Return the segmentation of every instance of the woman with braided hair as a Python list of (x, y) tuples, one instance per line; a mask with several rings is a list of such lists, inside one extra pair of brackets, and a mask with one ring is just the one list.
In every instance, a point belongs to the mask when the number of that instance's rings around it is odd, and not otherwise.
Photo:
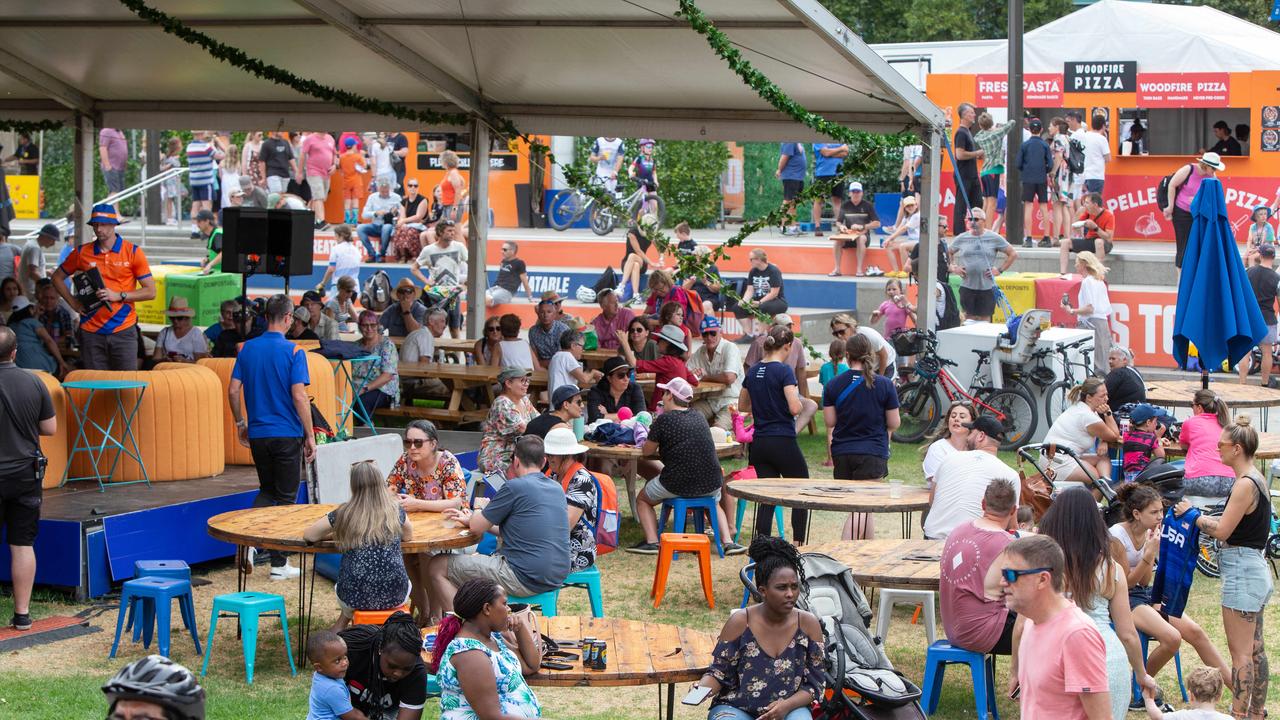
[(345, 678), (354, 708), (362, 712), (371, 720), (420, 720), (426, 699), (427, 669), (421, 658), (422, 640), (420, 630), (410, 614), (396, 611), (382, 626), (362, 625), (353, 626), (337, 634), (347, 643), (349, 664)]
[(453, 599), (454, 610), (446, 615), (439, 627), (430, 669), (438, 675), (441, 689), (440, 720), (475, 720), (479, 718), (509, 720), (541, 717), (541, 710), (537, 699), (523, 678), (540, 670), (542, 649), (536, 643), (530, 626), (511, 613), (505, 590), (491, 579), (476, 578), (468, 581), (459, 587)]
[(762, 601), (732, 614), (721, 631), (709, 670), (694, 687), (708, 687), (715, 698), (707, 720), (811, 720), (810, 705), (822, 694), (825, 662), (822, 629), (815, 615), (794, 607), (801, 594), (807, 589), (801, 559), (797, 548), (784, 540), (767, 536), (756, 536), (747, 552), (755, 566), (754, 577)]

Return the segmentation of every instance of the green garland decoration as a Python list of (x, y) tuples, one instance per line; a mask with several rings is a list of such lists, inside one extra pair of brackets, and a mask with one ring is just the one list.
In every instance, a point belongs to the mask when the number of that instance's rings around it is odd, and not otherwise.
[(62, 121), (49, 120), (35, 121), (26, 121), (8, 120), (0, 119), (0, 131), (15, 132), (20, 134), (33, 135), (40, 132), (57, 130), (65, 125)]

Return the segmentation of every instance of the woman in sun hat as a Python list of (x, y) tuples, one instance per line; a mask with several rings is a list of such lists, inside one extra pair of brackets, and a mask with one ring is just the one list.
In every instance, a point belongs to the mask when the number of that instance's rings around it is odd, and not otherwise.
[(1172, 176), (1168, 185), (1168, 202), (1164, 212), (1165, 218), (1171, 220), (1175, 233), (1175, 266), (1180, 270), (1193, 220), (1191, 213), (1191, 204), (1203, 179), (1215, 177), (1218, 172), (1225, 171), (1226, 167), (1217, 152), (1206, 152), (1196, 162), (1185, 165), (1177, 170)]
[[(659, 357), (655, 360), (637, 360), (635, 354), (622, 331), (617, 331), (623, 355), (628, 365), (632, 366), (637, 373), (655, 373), (657, 384), (664, 384), (676, 377), (682, 377), (693, 386), (698, 386), (698, 379), (688, 368), (683, 358), (688, 349), (684, 341), (684, 331), (676, 325), (664, 325), (651, 336), (659, 345)], [(648, 406), (650, 411), (656, 411), (661, 394), (655, 391), (650, 398)]]
[(161, 330), (157, 338), (153, 359), (157, 362), (167, 361), (182, 362), (192, 362), (210, 356), (208, 343), (203, 333), (196, 330), (193, 323), (195, 312), (189, 305), (187, 299), (182, 296), (174, 296), (170, 301), (166, 315), (170, 321), (170, 325)]

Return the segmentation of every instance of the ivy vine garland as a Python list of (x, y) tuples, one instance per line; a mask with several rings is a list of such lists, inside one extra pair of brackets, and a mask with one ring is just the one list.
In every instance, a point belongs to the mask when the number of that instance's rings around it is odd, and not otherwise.
[(51, 120), (35, 121), (21, 121), (0, 119), (0, 131), (13, 132), (28, 135), (33, 135), (40, 132), (57, 130), (65, 124), (60, 121)]

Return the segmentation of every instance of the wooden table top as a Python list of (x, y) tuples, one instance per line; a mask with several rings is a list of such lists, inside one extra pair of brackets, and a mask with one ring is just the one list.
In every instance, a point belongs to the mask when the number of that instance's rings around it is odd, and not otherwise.
[[(939, 590), (940, 560), (944, 541), (921, 539), (877, 539), (875, 540), (841, 541), (802, 546), (802, 552), (825, 554), (850, 567), (855, 580), (862, 584), (908, 589)], [(923, 559), (908, 559), (916, 556)]]
[[(1209, 387), (1233, 409), (1259, 408), (1280, 406), (1280, 391), (1255, 385), (1241, 385), (1236, 383), (1234, 377), (1229, 381), (1219, 381), (1211, 382)], [(1194, 394), (1201, 389), (1201, 382), (1197, 380), (1175, 380), (1147, 382), (1147, 402), (1154, 405), (1169, 407), (1191, 407)]]
[[(672, 625), (646, 622), (617, 618), (596, 618), (561, 615), (549, 618), (538, 616), (540, 629), (543, 635), (555, 640), (581, 640), (584, 636), (606, 641), (608, 650), (607, 669), (602, 671), (583, 669), (581, 660), (569, 661), (573, 668), (569, 670), (543, 669), (526, 679), (531, 686), (548, 687), (604, 687), (639, 686), (666, 683), (692, 682), (700, 679), (710, 665), (717, 635)], [(581, 654), (579, 648), (566, 648), (567, 652)], [(423, 634), (434, 632), (434, 628), (427, 628)]]
[[(477, 340), (473, 338), (440, 338), (435, 341), (434, 348), (450, 352), (460, 352), (472, 355)], [(582, 359), (590, 363), (601, 364), (608, 359), (619, 354), (616, 350), (596, 349), (583, 351)]]
[[(283, 551), (325, 553), (339, 552), (331, 540), (308, 546), (303, 539), (303, 531), (317, 520), (339, 506), (332, 504), (306, 504), (253, 508), (223, 513), (208, 519), (208, 532), (213, 538), (236, 544)], [(409, 512), (408, 518), (413, 527), (413, 539), (401, 545), (405, 553), (416, 553), (468, 547), (477, 543), (480, 538), (459, 527), (445, 527), (443, 514), (431, 512)]]
[[(610, 446), (604, 446), (588, 440), (584, 440), (580, 443), (588, 448), (588, 454), (593, 457), (608, 459), (639, 459), (645, 456), (640, 447), (616, 445)], [(742, 444), (735, 442), (730, 442), (716, 445), (717, 458), (724, 458), (735, 457), (742, 452)], [(649, 457), (657, 457), (656, 453)]]
[(769, 479), (747, 479), (734, 481), (728, 484), (728, 491), (732, 495), (746, 500), (800, 509), (851, 512), (908, 512), (926, 509), (929, 505), (928, 492), (924, 487), (903, 484), (900, 498), (890, 498), (890, 483), (880, 481), (844, 480), (797, 478), (773, 478)]
[[(463, 365), (456, 363), (419, 362), (400, 362), (397, 367), (399, 375), (404, 378), (435, 378), (443, 380), (457, 380), (473, 382), (479, 384), (496, 382), (499, 374), (503, 370), (502, 366), (480, 365)], [(547, 370), (534, 370), (531, 376), (531, 386), (545, 386), (548, 380)]]
[[(1259, 432), (1259, 446), (1254, 458), (1258, 460), (1271, 460), (1280, 458), (1280, 433)], [(1165, 447), (1166, 457), (1180, 457), (1185, 455), (1186, 450), (1176, 443)]]

